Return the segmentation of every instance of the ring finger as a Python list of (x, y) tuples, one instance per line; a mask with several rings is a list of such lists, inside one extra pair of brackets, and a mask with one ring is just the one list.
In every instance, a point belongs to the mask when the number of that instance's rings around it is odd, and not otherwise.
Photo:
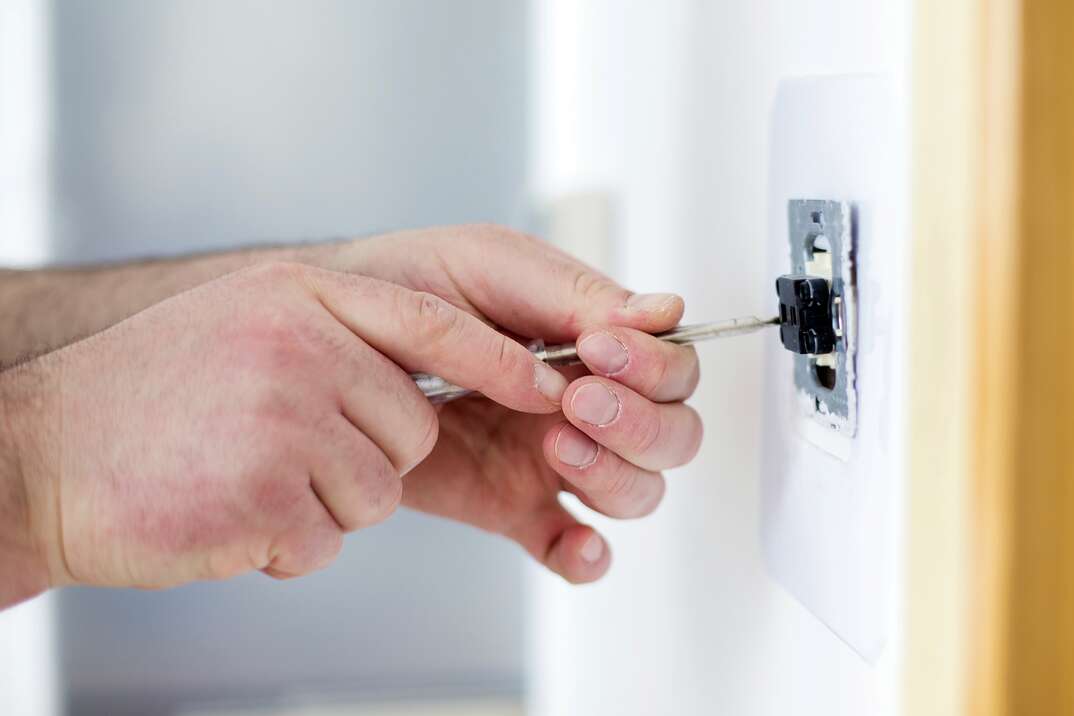
[(665, 489), (664, 478), (660, 474), (637, 467), (600, 445), (568, 423), (561, 423), (548, 431), (542, 446), (547, 463), (570, 484), (586, 505), (610, 517), (619, 518), (641, 517), (652, 512), (662, 499)]

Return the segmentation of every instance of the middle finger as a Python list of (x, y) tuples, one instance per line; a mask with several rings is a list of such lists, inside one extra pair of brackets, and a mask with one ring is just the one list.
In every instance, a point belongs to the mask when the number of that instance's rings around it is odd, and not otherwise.
[(612, 378), (652, 400), (660, 402), (682, 401), (694, 392), (699, 378), (699, 362), (694, 346), (676, 345), (635, 329), (617, 327), (590, 329), (581, 334), (577, 343), (578, 356), (594, 374)]

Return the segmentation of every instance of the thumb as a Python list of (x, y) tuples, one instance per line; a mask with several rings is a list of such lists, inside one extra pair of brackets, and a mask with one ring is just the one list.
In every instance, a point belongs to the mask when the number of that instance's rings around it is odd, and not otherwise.
[(344, 274), (321, 269), (305, 268), (307, 283), (325, 309), (340, 323), (365, 342), (406, 370), (430, 372), (458, 385), (483, 393), (494, 401), (518, 411), (533, 413), (557, 412), (567, 381), (557, 371), (541, 362), (526, 348), (468, 313), (429, 293), (416, 292), (395, 284), (353, 274)]
[[(479, 225), (431, 229), (420, 240), (422, 250), (410, 252), (412, 259), (418, 266), (414, 273), (426, 276), (444, 275), (447, 280), (431, 290), (458, 305), (474, 309), (497, 325), (518, 335), (558, 342), (575, 340), (587, 327), (617, 325), (651, 333), (673, 328), (682, 317), (683, 300), (674, 294), (635, 294), (600, 272), (547, 243), (521, 233), (497, 226)], [(388, 251), (393, 243), (390, 236), (368, 249)]]
[(600, 272), (543, 241), (501, 229), (502, 235), (485, 242), (466, 242), (466, 250), (457, 253), (454, 259), (465, 285), (461, 287), (475, 307), (497, 324), (520, 335), (542, 338), (549, 341), (573, 341), (588, 327), (613, 325), (627, 327), (651, 333), (673, 328), (682, 317), (684, 306), (682, 298), (672, 293), (634, 293)]

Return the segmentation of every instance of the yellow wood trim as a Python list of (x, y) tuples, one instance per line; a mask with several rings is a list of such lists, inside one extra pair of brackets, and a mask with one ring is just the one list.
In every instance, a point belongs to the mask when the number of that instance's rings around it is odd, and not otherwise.
[(980, 4), (982, 42), (978, 50), (980, 101), (980, 172), (976, 182), (978, 223), (968, 265), (975, 271), (971, 375), (972, 384), (973, 436), (971, 444), (969, 522), (970, 570), (966, 609), (968, 633), (965, 688), (969, 715), (990, 716), (1006, 713), (1009, 654), (1006, 647), (1008, 630), (1012, 476), (1012, 439), (1016, 396), (1012, 376), (1017, 369), (1017, 297), (1020, 254), (1018, 211), (1018, 175), (1020, 0), (986, 0)]
[(972, 333), (972, 277), (966, 266), (977, 226), (975, 180), (979, 173), (979, 78), (980, 18), (975, 0), (916, 0), (914, 10), (911, 187), (912, 214), (911, 269), (912, 301), (908, 356), (910, 379), (908, 438), (910, 442), (905, 507), (905, 625), (903, 713), (909, 716), (949, 716), (966, 713), (967, 640), (969, 632), (965, 609), (969, 593), (968, 542), (971, 390), (969, 345)]
[(1021, 129), (1019, 139), (1019, 253), (1015, 342), (1018, 352), (1016, 370), (1012, 371), (1014, 409), (1010, 433), (1012, 441), (1010, 565), (1006, 656), (1008, 671), (1007, 714), (1074, 714), (1074, 337), (1071, 332), (1074, 309), (1074, 116), (1074, 4), (1069, 0), (1023, 0), (1021, 23)]
[(914, 134), (913, 344), (918, 347), (911, 356), (910, 453), (907, 499), (905, 713), (989, 716), (1074, 713), (1074, 370), (1074, 341), (1069, 328), (1074, 311), (1074, 77), (1074, 4), (1068, 0), (917, 0), (915, 21)]
[(1017, 105), (1018, 0), (917, 0), (914, 27), (912, 200), (913, 204), (912, 281), (913, 286), (909, 464), (906, 506), (906, 632), (903, 712), (907, 714), (993, 714), (1005, 703), (1006, 561), (1010, 463), (1010, 368), (1014, 360), (1015, 313), (1012, 306), (1018, 255), (1016, 207)]

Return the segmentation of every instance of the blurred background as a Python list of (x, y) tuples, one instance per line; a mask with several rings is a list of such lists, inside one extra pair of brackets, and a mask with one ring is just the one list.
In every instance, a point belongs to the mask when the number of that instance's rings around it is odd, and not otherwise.
[[(2, 0), (0, 18), (0, 262), (8, 266), (92, 262), (362, 234), (436, 224), (491, 220), (534, 231), (610, 272), (636, 290), (676, 290), (686, 298), (688, 322), (751, 314), (772, 302), (768, 257), (770, 113), (780, 79), (805, 74), (881, 73), (901, 92), (908, 76), (910, 0), (531, 0), (277, 0)], [(666, 502), (652, 518), (620, 524), (593, 519), (609, 537), (616, 563), (602, 583), (577, 590), (531, 567), (516, 546), (474, 530), (404, 511), (385, 524), (349, 537), (339, 562), (311, 578), (281, 584), (260, 576), (157, 593), (68, 589), (0, 614), (0, 712), (21, 716), (285, 714), (289, 716), (517, 716), (696, 714), (896, 714), (899, 673), (897, 645), (867, 664), (766, 573), (759, 541), (763, 342), (756, 336), (702, 348), (702, 385), (693, 402), (705, 419), (707, 438), (697, 461), (670, 474)], [(899, 605), (894, 597), (884, 627), (897, 643)], [(885, 431), (897, 424), (897, 411), (872, 405)], [(900, 445), (874, 460), (895, 470)], [(898, 134), (892, 153), (905, 153), (906, 135)]]
[[(524, 215), (528, 120), (527, 4), (482, 0), (455, 2), (187, 2), (118, 0), (38, 4), (48, 35), (51, 172), (47, 231), (41, 245), (47, 261), (70, 264), (170, 255), (255, 244), (356, 236), (407, 227), (480, 221), (517, 224)], [(68, 711), (73, 716), (201, 712), (219, 707), (439, 699), (488, 702), (495, 713), (512, 714), (523, 688), (523, 561), (515, 545), (462, 526), (403, 510), (392, 520), (349, 540), (339, 563), (309, 579), (280, 583), (259, 575), (161, 593), (70, 590), (56, 596), (59, 677)]]

